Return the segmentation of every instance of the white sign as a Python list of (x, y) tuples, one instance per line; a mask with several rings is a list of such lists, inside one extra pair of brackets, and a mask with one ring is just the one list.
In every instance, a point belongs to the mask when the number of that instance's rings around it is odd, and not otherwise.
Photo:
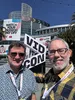
[(25, 34), (25, 38), (24, 43), (30, 48), (34, 51), (38, 53), (45, 53), (46, 51), (46, 46), (40, 42), (36, 40), (27, 34)]
[(41, 53), (38, 54), (33, 56), (29, 58), (24, 61), (24, 66), (30, 69), (30, 68), (35, 67), (35, 66), (40, 64), (44, 62), (45, 62), (46, 58), (45, 60), (46, 56), (46, 54), (42, 53), (44, 54), (39, 54)]
[(49, 41), (51, 41), (51, 36), (45, 36), (41, 37), (36, 37), (36, 39), (39, 43), (40, 42), (46, 46), (47, 46)]
[(19, 19), (5, 19), (3, 23), (3, 27), (7, 28), (6, 29), (6, 40), (20, 40), (21, 28), (21, 20)]
[(40, 64), (46, 61), (46, 46), (42, 44), (30, 36), (26, 34), (25, 33), (25, 38), (24, 42), (26, 46), (27, 46), (38, 54), (34, 55), (31, 57), (25, 60), (24, 63), (25, 67), (30, 68), (35, 67), (35, 66)]

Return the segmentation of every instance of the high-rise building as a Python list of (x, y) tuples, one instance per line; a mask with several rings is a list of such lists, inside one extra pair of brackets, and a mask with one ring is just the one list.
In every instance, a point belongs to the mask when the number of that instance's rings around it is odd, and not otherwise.
[(9, 15), (10, 20), (11, 18), (20, 19), (23, 17), (32, 17), (32, 9), (28, 4), (24, 3), (22, 3), (21, 6), (21, 11), (12, 11)]
[(31, 35), (36, 35), (36, 29), (38, 29), (50, 26), (51, 25), (46, 22), (35, 18), (32, 18), (32, 7), (29, 5), (25, 3), (22, 3), (21, 6), (21, 11), (12, 11), (9, 15), (9, 19), (21, 19), (22, 20), (21, 23), (21, 37), (23, 37), (25, 33)]
[(21, 19), (21, 11), (14, 11), (9, 14), (9, 19), (13, 19), (11, 18), (16, 19)]
[(21, 8), (21, 16), (28, 17), (32, 17), (32, 7), (25, 3), (22, 3)]

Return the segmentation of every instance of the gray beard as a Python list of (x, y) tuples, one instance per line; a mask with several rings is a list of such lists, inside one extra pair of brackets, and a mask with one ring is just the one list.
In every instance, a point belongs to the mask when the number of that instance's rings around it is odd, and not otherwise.
[(69, 59), (62, 65), (57, 65), (57, 67), (54, 63), (53, 66), (53, 70), (55, 74), (59, 73), (63, 70), (68, 66), (69, 66)]

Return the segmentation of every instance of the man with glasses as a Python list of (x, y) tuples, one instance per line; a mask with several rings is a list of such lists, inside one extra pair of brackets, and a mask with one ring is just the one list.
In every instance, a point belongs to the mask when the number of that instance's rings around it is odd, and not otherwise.
[(75, 100), (75, 76), (73, 63), (70, 60), (71, 55), (72, 51), (70, 49), (68, 44), (67, 43), (67, 42), (60, 38), (55, 38), (57, 39), (54, 39), (49, 43), (48, 54), (50, 60), (51, 66), (52, 64), (51, 68), (52, 67), (49, 71), (45, 76), (45, 89), (44, 91), (41, 99), (44, 100)]
[(36, 98), (35, 94), (37, 85), (36, 86), (36, 81), (34, 75), (29, 69), (25, 68), (26, 67), (22, 65), (23, 62), (25, 58), (26, 52), (26, 48), (24, 44), (20, 42), (14, 42), (9, 46), (8, 51), (8, 63), (4, 65), (0, 66), (0, 100), (36, 100)]

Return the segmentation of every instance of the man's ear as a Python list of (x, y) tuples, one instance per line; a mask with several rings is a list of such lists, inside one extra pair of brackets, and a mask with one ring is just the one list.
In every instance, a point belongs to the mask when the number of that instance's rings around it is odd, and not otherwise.
[(69, 52), (71, 58), (72, 56), (72, 49), (69, 49)]

